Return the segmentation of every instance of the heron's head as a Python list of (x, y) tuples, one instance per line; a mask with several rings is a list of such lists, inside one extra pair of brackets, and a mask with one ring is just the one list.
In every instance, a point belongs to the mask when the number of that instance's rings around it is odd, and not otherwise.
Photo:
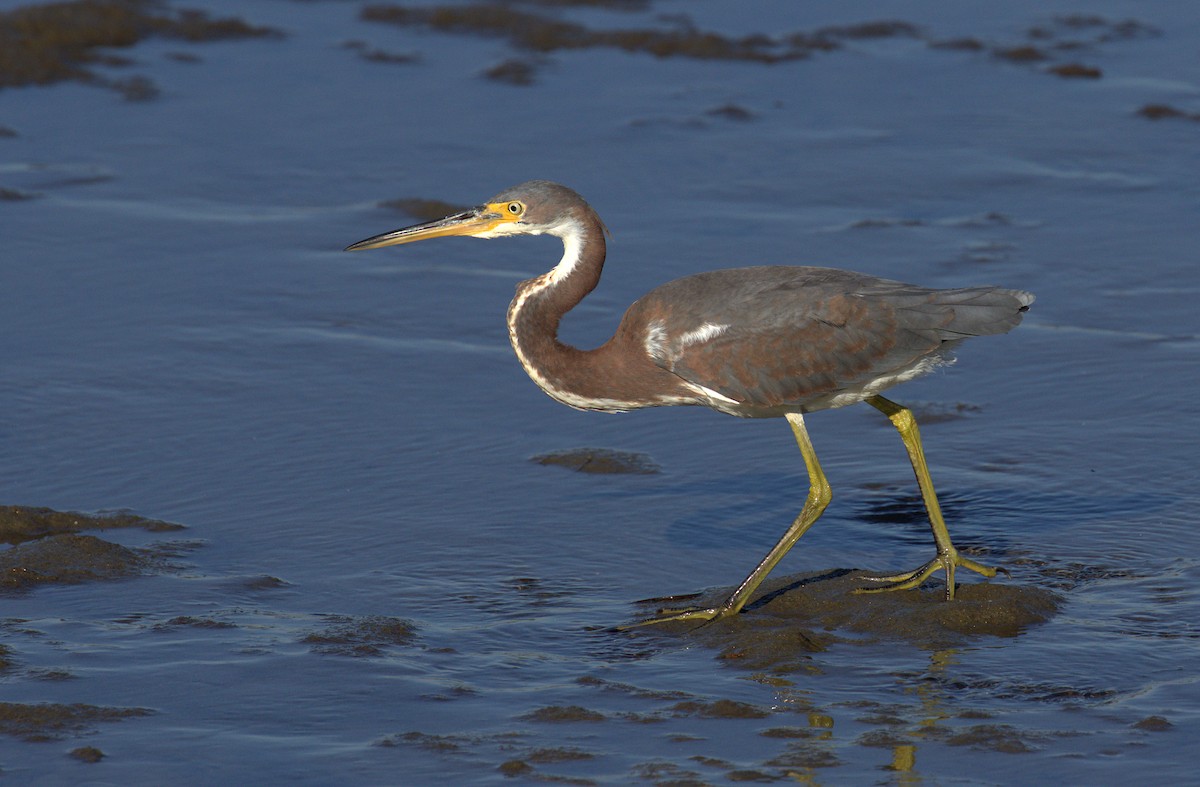
[(439, 219), (384, 233), (353, 244), (347, 250), (369, 249), (446, 236), (464, 236), (491, 238), (525, 234), (550, 234), (562, 237), (577, 235), (588, 225), (604, 227), (598, 216), (579, 194), (564, 186), (548, 181), (534, 180), (509, 188), (477, 207)]

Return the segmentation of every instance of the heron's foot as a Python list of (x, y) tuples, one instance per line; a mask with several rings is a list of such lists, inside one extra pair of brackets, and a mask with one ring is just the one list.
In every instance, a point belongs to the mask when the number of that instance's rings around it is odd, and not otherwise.
[(706, 609), (697, 608), (681, 610), (661, 610), (658, 616), (650, 618), (630, 624), (623, 625), (615, 627), (619, 631), (623, 631), (657, 624), (694, 621), (703, 626), (723, 617), (721, 608), (710, 608)]
[(946, 600), (952, 600), (955, 592), (955, 569), (960, 566), (978, 573), (988, 578), (995, 577), (1000, 569), (984, 565), (964, 556), (952, 549), (950, 552), (940, 553), (934, 558), (915, 570), (896, 575), (877, 577), (866, 577), (869, 581), (881, 583), (882, 587), (868, 587), (856, 589), (854, 593), (875, 593), (918, 588), (932, 575), (940, 570), (944, 570), (946, 575)]
[[(621, 631), (664, 623), (683, 622), (698, 622), (697, 628), (737, 613), (739, 611), (727, 603), (716, 607), (707, 608), (697, 607), (671, 608), (662, 608), (658, 610), (656, 616), (630, 624), (617, 626), (616, 630)], [(646, 600), (651, 602), (666, 601), (677, 601), (696, 597), (698, 594), (675, 596), (664, 598)]]

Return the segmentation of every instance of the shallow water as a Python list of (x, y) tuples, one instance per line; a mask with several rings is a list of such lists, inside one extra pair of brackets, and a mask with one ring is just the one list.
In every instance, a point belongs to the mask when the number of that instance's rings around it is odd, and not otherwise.
[[(125, 51), (131, 65), (95, 67), (113, 79), (143, 75), (159, 89), (153, 101), (79, 83), (0, 90), (0, 186), (31, 198), (0, 201), (5, 308), (0, 309), (0, 503), (92, 512), (123, 510), (187, 526), (177, 533), (106, 529), (92, 534), (133, 549), (154, 547), (155, 563), (137, 578), (3, 589), (1, 701), (150, 710), (36, 729), (0, 722), (0, 769), (23, 784), (137, 782), (475, 783), (561, 779), (603, 783), (804, 779), (837, 783), (1116, 783), (1194, 779), (1187, 748), (1200, 732), (1197, 470), (1196, 218), (1200, 123), (1137, 114), (1147, 104), (1200, 113), (1195, 54), (1200, 15), (1180, 3), (905, 4), (888, 10), (921, 34), (839, 39), (840, 48), (779, 65), (655, 56), (598, 48), (530, 56), (503, 40), (360, 21), (358, 3), (187, 4), (285, 31), (286, 37), (196, 44), (153, 38)], [(939, 287), (989, 283), (1034, 290), (1039, 299), (1018, 331), (965, 344), (957, 366), (891, 392), (917, 412), (952, 534), (979, 559), (1011, 570), (991, 584), (1050, 590), (1061, 599), (1056, 615), (1013, 634), (910, 639), (805, 621), (739, 640), (776, 608), (767, 604), (717, 632), (609, 631), (647, 611), (633, 600), (736, 584), (792, 520), (805, 494), (804, 467), (785, 424), (673, 409), (609, 417), (563, 409), (530, 384), (509, 350), (502, 314), (514, 285), (558, 260), (554, 240), (447, 241), (347, 256), (343, 245), (414, 220), (378, 203), (415, 197), (468, 205), (532, 176), (564, 181), (586, 196), (614, 233), (605, 281), (564, 324), (564, 339), (587, 347), (604, 341), (627, 304), (654, 285), (702, 269), (773, 262), (832, 265)], [(929, 538), (903, 450), (887, 422), (867, 407), (813, 415), (808, 426), (835, 493), (829, 511), (777, 570), (778, 576), (909, 569), (928, 558)], [(527, 8), (602, 29), (669, 28), (685, 13), (700, 30), (778, 35), (878, 20), (876, 4), (653, 3), (641, 10)], [(659, 474), (585, 474), (528, 460), (582, 445), (648, 454)], [(512, 57), (527, 60), (534, 83), (521, 87), (481, 76)], [(1074, 62), (1101, 69), (1100, 79), (1061, 78), (1046, 69)], [(1032, 64), (992, 54), (1031, 43), (1051, 57)], [(366, 60), (363, 49), (420, 57), (411, 64)], [(930, 46), (970, 36), (983, 50)], [(98, 764), (68, 753), (84, 746), (104, 753)], [(936, 583), (911, 603), (938, 604)], [(1102, 12), (1105, 23), (1054, 19)]]

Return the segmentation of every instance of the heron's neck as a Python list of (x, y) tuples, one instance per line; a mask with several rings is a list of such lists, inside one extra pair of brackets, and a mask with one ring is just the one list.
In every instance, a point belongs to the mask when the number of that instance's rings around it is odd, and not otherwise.
[(626, 410), (639, 405), (620, 397), (619, 382), (623, 377), (619, 355), (611, 351), (612, 342), (595, 350), (585, 351), (560, 342), (557, 335), (561, 318), (594, 289), (600, 279), (606, 252), (602, 227), (596, 222), (572, 221), (561, 234), (564, 246), (563, 257), (555, 268), (543, 275), (520, 283), (508, 312), (508, 324), (510, 339), (519, 361), (535, 383), (556, 400), (577, 408), (600, 410)]

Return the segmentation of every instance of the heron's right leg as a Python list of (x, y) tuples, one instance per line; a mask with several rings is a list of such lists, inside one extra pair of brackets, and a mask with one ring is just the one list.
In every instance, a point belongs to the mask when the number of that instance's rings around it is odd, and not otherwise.
[(923, 499), (931, 525), (937, 553), (934, 558), (915, 570), (892, 576), (869, 578), (885, 584), (882, 588), (861, 588), (857, 592), (877, 592), (917, 588), (930, 576), (938, 570), (944, 570), (946, 577), (946, 600), (953, 600), (955, 589), (955, 568), (959, 566), (969, 569), (989, 578), (996, 575), (997, 569), (981, 564), (962, 555), (953, 545), (943, 518), (924, 455), (917, 423), (910, 410), (877, 394), (865, 401), (886, 415), (898, 431), (908, 453)]
[(803, 508), (785, 534), (723, 604), (714, 608), (674, 609), (660, 610), (660, 616), (619, 628), (625, 629), (669, 621), (694, 620), (707, 622), (739, 613), (770, 572), (799, 539), (817, 520), (823, 512), (831, 499), (831, 489), (818, 461), (801, 414), (789, 413), (786, 417), (793, 430), (808, 471), (810, 488)]

